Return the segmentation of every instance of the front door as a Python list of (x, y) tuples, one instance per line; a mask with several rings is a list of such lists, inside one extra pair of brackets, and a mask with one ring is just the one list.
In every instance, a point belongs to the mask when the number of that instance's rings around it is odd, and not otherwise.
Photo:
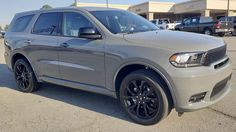
[(85, 17), (81, 14), (76, 12), (65, 12), (63, 16), (63, 36), (59, 38), (59, 41), (61, 46), (59, 52), (59, 68), (62, 79), (69, 82), (85, 84), (89, 84), (95, 86), (101, 87), (105, 87), (105, 67), (104, 62), (105, 64), (104, 43), (104, 39), (98, 40), (91, 40), (77, 37), (79, 36), (79, 29), (83, 27), (94, 27), (92, 23)]

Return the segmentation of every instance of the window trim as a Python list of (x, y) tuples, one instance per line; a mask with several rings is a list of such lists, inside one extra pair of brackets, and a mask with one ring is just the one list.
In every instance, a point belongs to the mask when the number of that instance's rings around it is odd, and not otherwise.
[[(26, 31), (26, 30), (30, 25), (30, 24), (35, 16), (35, 14), (31, 14), (23, 16), (22, 16), (15, 19), (13, 24), (12, 25), (11, 30), (10, 28), (10, 32), (17, 33), (21, 33)], [(22, 30), (24, 31), (13, 31), (13, 28), (17, 21), (18, 20), (25, 17), (30, 17), (31, 15), (31, 18), (24, 29)]]
[[(31, 30), (31, 34), (37, 35), (48, 36), (61, 36), (62, 35), (62, 31), (61, 27), (62, 27), (63, 16), (63, 12), (41, 12), (43, 13), (39, 13), (37, 18), (35, 22), (34, 22)], [(61, 32), (57, 35), (55, 35), (49, 34), (50, 35), (46, 34), (38, 34), (33, 32), (36, 24), (37, 23), (39, 19), (42, 14), (52, 14), (53, 13), (58, 13), (60, 16), (60, 21), (58, 26), (60, 31)]]
[[(90, 21), (98, 31), (99, 33), (102, 37), (100, 40), (104, 39), (105, 37), (105, 35), (100, 27), (94, 22), (93, 22), (91, 18), (83, 14), (85, 13), (79, 10), (64, 10), (62, 11), (58, 11), (46, 12), (42, 12), (36, 15), (38, 16), (34, 19), (37, 19), (33, 21), (35, 22), (32, 24), (30, 33), (34, 35), (48, 36), (61, 37), (65, 37), (69, 38), (68, 37), (72, 38), (83, 39), (83, 38), (76, 37), (70, 36), (64, 36), (62, 32), (63, 32), (62, 29), (63, 31), (63, 26), (64, 14), (67, 13), (77, 13), (83, 16), (87, 19), (88, 19), (89, 23)], [(33, 33), (33, 28), (34, 30), (35, 25), (37, 22), (39, 18), (42, 14), (49, 14), (51, 13), (60, 13), (61, 15), (61, 19), (59, 25), (59, 27), (61, 31), (60, 35), (51, 35), (39, 34)]]

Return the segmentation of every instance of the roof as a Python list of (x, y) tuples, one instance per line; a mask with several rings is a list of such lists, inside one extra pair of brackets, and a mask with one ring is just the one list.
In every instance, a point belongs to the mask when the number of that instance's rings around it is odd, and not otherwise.
[(68, 10), (74, 9), (77, 10), (75, 9), (79, 10), (94, 11), (102, 11), (117, 10), (121, 10), (119, 9), (113, 8), (97, 7), (78, 7), (72, 6), (74, 7), (61, 7), (57, 8), (45, 9), (36, 10), (23, 12), (17, 13), (18, 16), (29, 14), (34, 14), (38, 13), (42, 11), (53, 11)]

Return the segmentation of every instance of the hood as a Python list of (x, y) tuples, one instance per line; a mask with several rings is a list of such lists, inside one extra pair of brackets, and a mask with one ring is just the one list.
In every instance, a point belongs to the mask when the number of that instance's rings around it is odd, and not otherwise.
[(193, 33), (165, 30), (156, 30), (158, 31), (140, 32), (141, 33), (128, 34), (124, 35), (124, 39), (130, 43), (142, 46), (154, 48), (159, 48), (172, 51), (173, 52), (187, 52), (202, 51), (206, 51), (223, 46), (224, 45), (225, 45), (223, 40), (215, 37), (204, 35)]

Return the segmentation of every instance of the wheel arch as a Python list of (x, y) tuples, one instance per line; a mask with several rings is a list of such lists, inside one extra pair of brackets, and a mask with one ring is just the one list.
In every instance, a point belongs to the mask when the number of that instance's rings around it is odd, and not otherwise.
[(168, 100), (169, 100), (171, 104), (170, 104), (173, 108), (175, 105), (175, 103), (176, 99), (173, 90), (173, 85), (170, 80), (166, 72), (165, 74), (161, 71), (165, 70), (159, 66), (158, 67), (160, 68), (157, 68), (151, 64), (143, 62), (133, 62), (131, 63), (127, 63), (121, 66), (117, 71), (114, 77), (113, 82), (116, 93), (116, 96), (119, 97), (119, 91), (121, 83), (124, 78), (124, 77), (133, 72), (137, 70), (144, 69), (148, 70), (158, 76), (163, 84), (165, 88), (165, 92), (167, 92)]
[(204, 29), (203, 27), (203, 32), (204, 34), (206, 30), (209, 30), (211, 33), (212, 35), (213, 32), (211, 28), (209, 27), (205, 27)]
[(27, 57), (23, 54), (21, 53), (14, 53), (16, 54), (12, 55), (11, 60), (11, 67), (13, 71), (14, 69), (14, 65), (17, 60), (22, 58), (25, 59), (30, 66), (32, 68), (37, 80), (38, 81), (39, 81), (36, 70), (34, 68)]

